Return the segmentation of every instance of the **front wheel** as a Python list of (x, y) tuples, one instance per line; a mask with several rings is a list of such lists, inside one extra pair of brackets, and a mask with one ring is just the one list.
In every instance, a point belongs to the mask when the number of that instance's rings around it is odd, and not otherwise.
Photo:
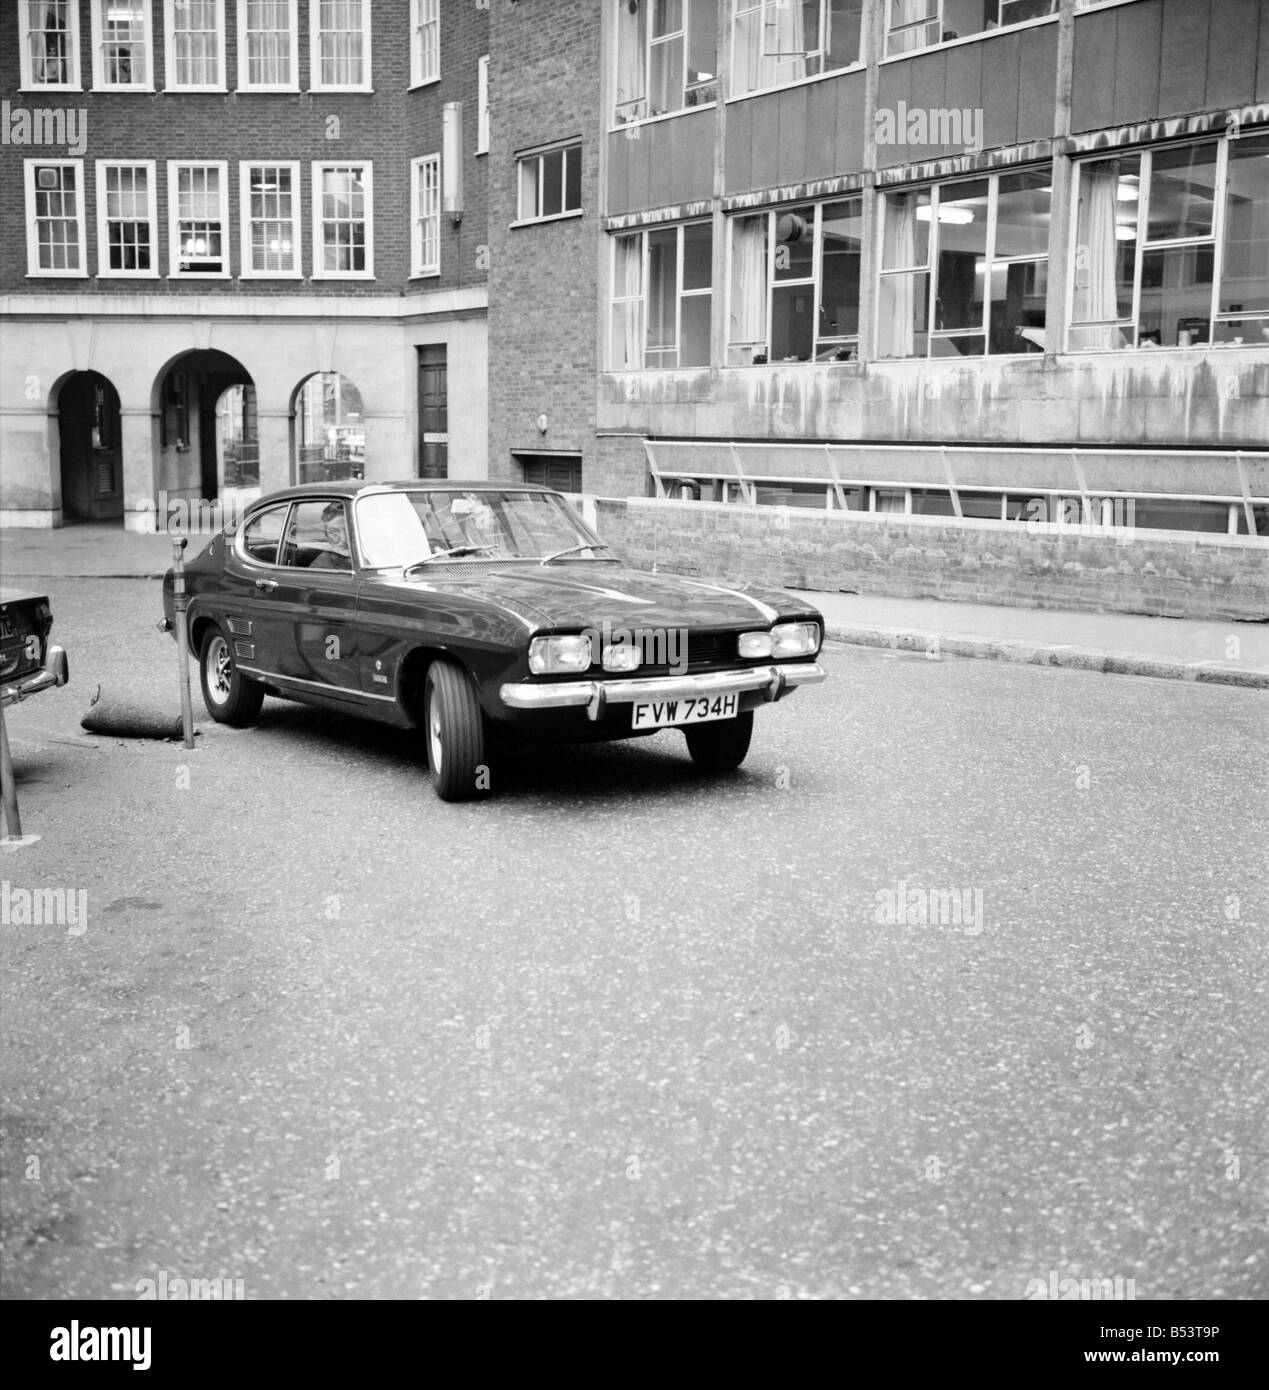
[(693, 762), (704, 771), (712, 773), (726, 773), (736, 768), (745, 760), (751, 740), (753, 725), (753, 711), (747, 711), (731, 719), (687, 727), (684, 731), (690, 756)]
[(481, 797), (489, 791), (489, 769), (486, 761), (484, 721), (476, 694), (464, 672), (449, 662), (437, 661), (429, 668), (425, 690), (425, 721), (430, 779), (438, 796), (444, 801), (461, 801)]
[(263, 687), (238, 671), (230, 646), (220, 628), (214, 625), (205, 632), (200, 649), (200, 678), (205, 705), (215, 721), (243, 728), (253, 723), (259, 713), (264, 697)]

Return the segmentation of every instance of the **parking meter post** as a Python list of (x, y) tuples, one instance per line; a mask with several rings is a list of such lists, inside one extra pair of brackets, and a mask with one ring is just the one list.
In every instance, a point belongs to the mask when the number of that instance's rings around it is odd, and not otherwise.
[(0, 790), (2, 794), (3, 810), (6, 827), (4, 841), (21, 841), (23, 838), (10, 748), (2, 703), (0, 703)]
[(186, 616), (188, 605), (188, 598), (186, 592), (183, 553), (188, 543), (186, 537), (177, 537), (172, 540), (173, 551), (175, 623), (178, 657), (184, 748), (191, 749), (195, 747), (194, 739), (192, 705), (189, 671), (189, 649)]

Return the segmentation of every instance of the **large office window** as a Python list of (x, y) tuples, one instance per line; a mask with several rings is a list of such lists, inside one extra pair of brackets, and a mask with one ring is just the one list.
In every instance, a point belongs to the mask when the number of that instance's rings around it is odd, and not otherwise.
[(412, 192), (413, 228), (411, 274), (416, 277), (440, 274), (441, 186), (440, 179), (441, 160), (439, 155), (432, 155), (412, 161)]
[(411, 0), (411, 87), (438, 80), (440, 76), (440, 0)]
[(79, 160), (26, 160), (26, 182), (28, 274), (34, 276), (64, 276), (83, 277), (86, 273), (83, 161)]
[(895, 56), (990, 30), (1058, 14), (1059, 0), (886, 0), (886, 56)]
[(169, 91), (219, 91), (225, 89), (225, 21), (223, 0), (165, 0), (166, 58), (166, 86)]
[(155, 162), (151, 161), (137, 162), (98, 161), (97, 168), (98, 273), (101, 277), (152, 277), (158, 274)]
[(1158, 147), (1081, 161), (1077, 167), (1069, 345), (1072, 350), (1111, 350), (1136, 347), (1187, 347), (1210, 342), (1260, 344), (1269, 339), (1269, 136), (1261, 135)]
[(241, 273), (244, 277), (295, 278), (301, 274), (300, 247), (300, 167), (297, 162), (275, 163), (243, 162), (240, 166), (240, 201), (242, 225)]
[(18, 0), (21, 82), (23, 88), (60, 89), (78, 90), (80, 86), (78, 9), (77, 0)]
[(629, 0), (608, 0), (616, 6), (616, 122), (628, 122), (669, 113), (715, 101), (718, 94), (716, 66), (717, 36), (717, 0), (642, 0), (632, 5)]
[(93, 79), (95, 87), (102, 90), (153, 90), (152, 28), (150, 0), (93, 0), (92, 9)]
[(710, 359), (712, 223), (704, 221), (648, 229), (614, 236), (613, 290), (609, 364), (613, 370), (709, 366)]
[(732, 365), (752, 365), (780, 361), (842, 360), (854, 357), (858, 343), (862, 200), (856, 196), (831, 202), (779, 209), (734, 217), (730, 222), (731, 239), (728, 362)]
[(735, 0), (732, 27), (732, 95), (736, 95), (788, 83), (861, 62), (861, 24), (863, 0)]
[(369, 163), (337, 164), (314, 163), (313, 168), (313, 274), (315, 278), (371, 278), (373, 274), (373, 219), (372, 172)]
[(878, 357), (895, 357), (1003, 354), (1044, 351), (1046, 343), (1047, 254), (1050, 228), (1051, 170), (1045, 167), (946, 183), (935, 187), (891, 193), (885, 199), (878, 315)]
[(311, 90), (371, 90), (370, 51), (371, 44), (370, 23), (371, 11), (370, 0), (311, 0), (310, 11), (311, 39)]
[(245, 91), (282, 91), (298, 89), (298, 0), (238, 0), (238, 87)]
[(169, 274), (175, 277), (225, 276), (229, 274), (228, 207), (228, 165), (224, 162), (172, 162), (168, 164), (170, 241)]
[(518, 158), (518, 188), (517, 221), (541, 220), (581, 211), (581, 144), (569, 145), (523, 155)]

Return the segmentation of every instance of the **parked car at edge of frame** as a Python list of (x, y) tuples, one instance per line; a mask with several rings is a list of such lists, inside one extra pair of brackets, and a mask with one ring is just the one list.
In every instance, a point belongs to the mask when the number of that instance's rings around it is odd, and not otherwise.
[(0, 587), (0, 699), (5, 706), (19, 702), (33, 694), (67, 684), (69, 677), (67, 655), (61, 647), (48, 644), (53, 620), (51, 608), (47, 594)]
[[(793, 594), (749, 586), (738, 588), (635, 570), (618, 559), (557, 492), (534, 486), (420, 481), (369, 484), (349, 481), (293, 487), (261, 498), (186, 566), (189, 648), (198, 655), (204, 700), (212, 718), (232, 726), (252, 723), (266, 693), (425, 732), (430, 778), (443, 800), (474, 799), (489, 790), (488, 756), (508, 743), (624, 739), (680, 727), (694, 763), (716, 774), (738, 767), (748, 752), (755, 710), (826, 676), (817, 661), (823, 629), (821, 613)], [(164, 581), (164, 630), (175, 630), (174, 573)]]

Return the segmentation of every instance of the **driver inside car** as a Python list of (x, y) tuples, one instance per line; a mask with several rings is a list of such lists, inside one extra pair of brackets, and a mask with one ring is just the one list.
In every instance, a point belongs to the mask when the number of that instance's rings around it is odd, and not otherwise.
[(332, 502), (322, 512), (322, 521), (327, 547), (313, 561), (310, 568), (348, 570), (352, 568), (348, 535), (347, 520), (342, 502)]

